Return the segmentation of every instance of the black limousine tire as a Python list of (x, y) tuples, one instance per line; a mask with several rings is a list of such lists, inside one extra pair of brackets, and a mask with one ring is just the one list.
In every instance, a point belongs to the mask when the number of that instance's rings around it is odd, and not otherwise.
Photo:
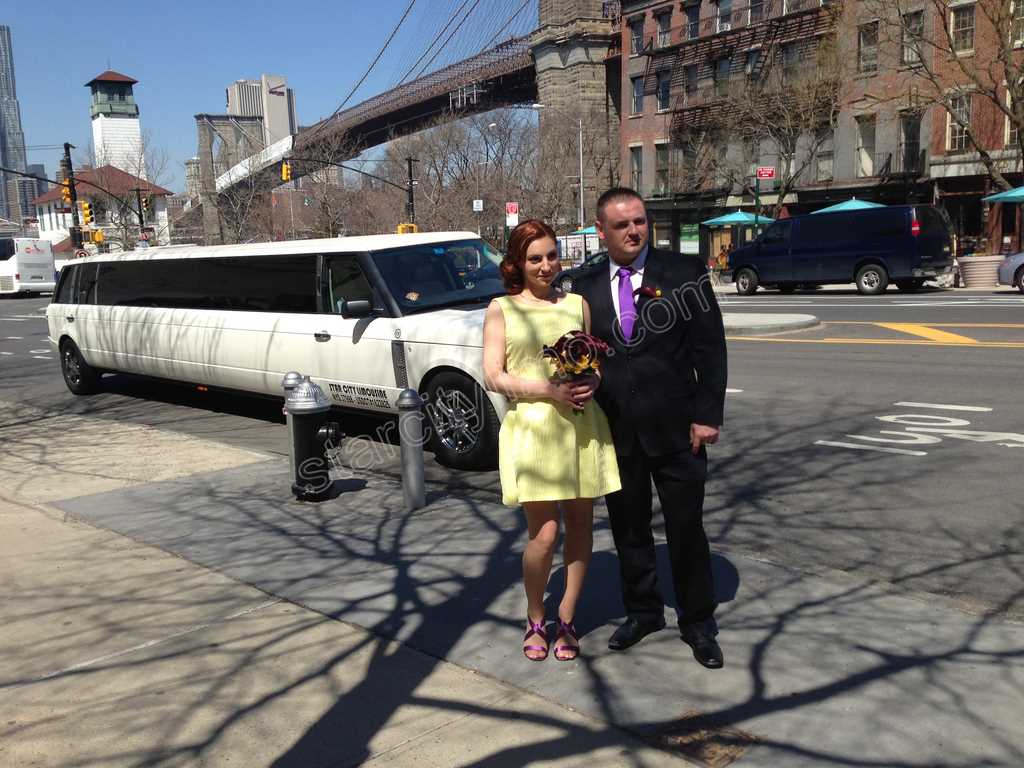
[(858, 292), (864, 295), (875, 295), (883, 293), (888, 285), (889, 280), (887, 272), (882, 266), (875, 264), (868, 264), (860, 268), (856, 275), (855, 280)]
[(427, 420), (424, 426), (430, 431), (427, 447), (433, 452), (438, 462), (449, 468), (468, 470), (489, 470), (497, 467), (497, 441), (500, 424), (492, 405), (481, 387), (464, 374), (452, 371), (443, 371), (432, 379), (426, 389), (426, 406)]
[(1015, 283), (1020, 292), (1024, 294), (1024, 267), (1022, 267), (1017, 270), (1015, 277)]
[(62, 374), (67, 387), (74, 395), (87, 395), (97, 393), (100, 389), (100, 373), (85, 362), (76, 344), (69, 339), (65, 339), (60, 346), (60, 362)]
[(758, 287), (758, 278), (755, 272), (748, 268), (743, 268), (738, 271), (734, 279), (736, 286), (737, 293), (741, 295), (751, 295), (755, 293)]

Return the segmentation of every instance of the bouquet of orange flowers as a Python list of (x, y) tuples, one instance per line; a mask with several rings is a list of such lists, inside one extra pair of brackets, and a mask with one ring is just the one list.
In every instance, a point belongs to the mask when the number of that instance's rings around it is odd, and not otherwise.
[(552, 345), (543, 347), (542, 356), (553, 361), (556, 369), (556, 376), (564, 380), (574, 380), (581, 379), (598, 372), (602, 359), (608, 355), (610, 348), (602, 339), (575, 329), (564, 334)]

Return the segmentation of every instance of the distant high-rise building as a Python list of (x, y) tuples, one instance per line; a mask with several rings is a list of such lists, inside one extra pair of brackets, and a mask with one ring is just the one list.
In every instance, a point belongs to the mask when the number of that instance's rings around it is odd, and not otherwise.
[(139, 81), (109, 69), (86, 84), (91, 90), (92, 97), (91, 110), (95, 167), (110, 165), (143, 179), (147, 179), (138, 105), (134, 102), (133, 85)]
[(231, 115), (260, 117), (263, 121), (264, 141), (267, 146), (287, 136), (297, 132), (294, 93), (288, 86), (285, 76), (262, 74), (260, 80), (238, 80), (226, 88), (227, 114)]
[[(26, 171), (26, 154), (25, 143), (16, 91), (13, 51), (10, 28), (0, 24), (0, 165), (19, 171)], [(20, 189), (25, 185), (14, 182), (15, 176), (0, 172), (0, 217), (12, 219), (22, 210), (11, 198), (13, 189), (16, 198), (20, 193)], [(12, 213), (12, 201), (17, 210)]]
[(196, 156), (185, 161), (185, 193), (188, 198), (195, 199), (199, 197), (201, 189), (200, 166), (200, 161)]

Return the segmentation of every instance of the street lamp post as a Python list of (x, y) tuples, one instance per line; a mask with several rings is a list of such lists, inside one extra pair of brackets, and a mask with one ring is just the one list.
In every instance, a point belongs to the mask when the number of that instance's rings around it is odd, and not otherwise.
[(578, 142), (579, 156), (579, 229), (583, 230), (585, 226), (584, 213), (584, 175), (583, 152), (583, 133), (582, 118), (578, 118), (579, 127)]

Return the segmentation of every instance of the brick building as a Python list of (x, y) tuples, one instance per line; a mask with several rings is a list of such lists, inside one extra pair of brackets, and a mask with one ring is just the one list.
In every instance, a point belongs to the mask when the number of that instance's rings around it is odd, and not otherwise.
[[(652, 217), (655, 242), (664, 247), (695, 251), (696, 222), (732, 209), (754, 210), (749, 178), (755, 166), (775, 166), (780, 177), (793, 177), (781, 202), (774, 188), (763, 190), (760, 203), (779, 207), (782, 215), (797, 215), (855, 196), (883, 203), (936, 202), (949, 212), (961, 253), (978, 249), (997, 250), (1019, 247), (1017, 206), (987, 206), (980, 198), (995, 189), (975, 147), (980, 145), (1010, 183), (1020, 184), (1020, 152), (1008, 118), (992, 101), (1005, 95), (996, 88), (987, 100), (964, 72), (966, 60), (981, 72), (992, 63), (1000, 40), (991, 12), (976, 12), (974, 2), (927, 0), (904, 7), (902, 16), (883, 0), (851, 0), (842, 5), (824, 0), (723, 0), (640, 0), (621, 4), (621, 60), (622, 125), (620, 130), (622, 178), (643, 193)], [(771, 79), (803, 89), (808, 82), (793, 73), (815, 74), (817, 52), (825, 45), (834, 46), (840, 84), (833, 109), (809, 138), (788, 150), (759, 139), (751, 148), (721, 113), (738, 109), (729, 89)], [(708, 154), (710, 173), (692, 174), (699, 152)], [(692, 145), (695, 134), (710, 144), (699, 151)], [(1014, 3), (1022, 9), (1019, 31), (1024, 34), (1024, 3)]]

